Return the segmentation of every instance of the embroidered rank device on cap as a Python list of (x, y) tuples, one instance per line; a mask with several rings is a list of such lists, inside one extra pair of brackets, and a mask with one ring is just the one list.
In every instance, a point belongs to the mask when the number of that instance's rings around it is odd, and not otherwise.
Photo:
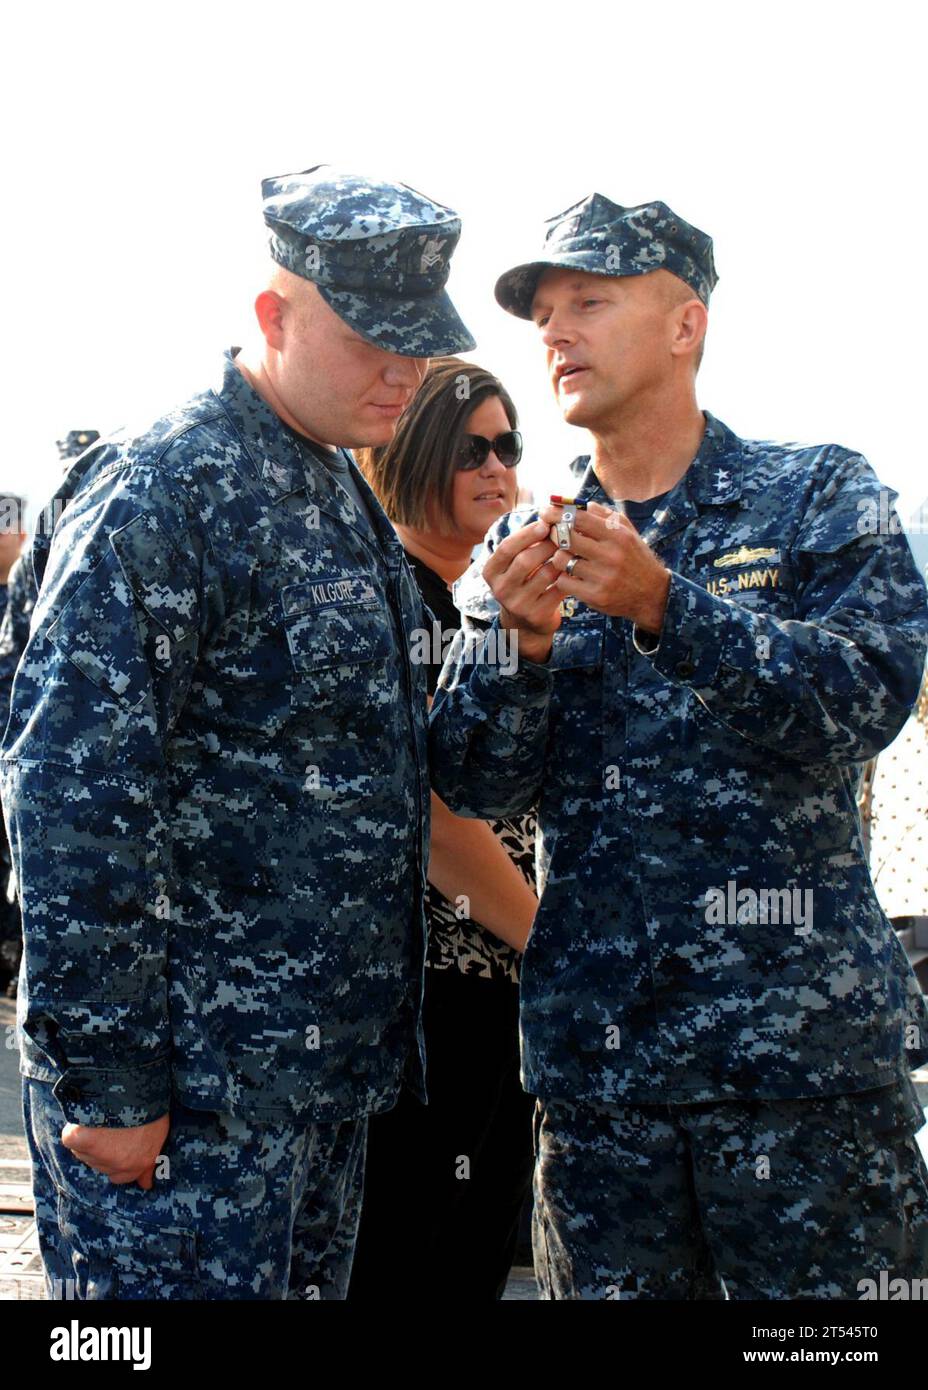
[(541, 274), (548, 268), (569, 268), (616, 277), (645, 274), (658, 269), (668, 270), (687, 283), (706, 305), (717, 280), (711, 238), (678, 216), (662, 201), (627, 208), (595, 192), (547, 221), (545, 242), (540, 258), (507, 271), (496, 282), (495, 295), (501, 306), (516, 316), (530, 319), (532, 301)]
[(417, 358), (454, 354), (472, 349), (476, 344), (458, 315), (445, 289), (452, 255), (461, 232), (459, 215), (405, 185), (386, 183), (342, 171), (326, 164), (302, 172), (268, 178), (262, 181), (263, 214), (270, 231), (270, 249), (273, 259), (286, 269), (313, 282), (329, 306), (360, 335), (386, 350)]

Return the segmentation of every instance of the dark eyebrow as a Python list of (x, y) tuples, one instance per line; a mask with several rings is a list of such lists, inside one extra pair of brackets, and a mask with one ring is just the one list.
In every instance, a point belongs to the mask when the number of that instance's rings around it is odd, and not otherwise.
[[(571, 291), (579, 291), (592, 292), (597, 286), (591, 286), (578, 276), (577, 278), (569, 282), (567, 288)], [(530, 313), (533, 319), (536, 313), (543, 307), (544, 300), (539, 298), (537, 291), (530, 305)]]

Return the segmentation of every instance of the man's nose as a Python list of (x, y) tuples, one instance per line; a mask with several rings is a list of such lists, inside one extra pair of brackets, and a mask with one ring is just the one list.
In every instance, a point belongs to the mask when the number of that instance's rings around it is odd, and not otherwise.
[(391, 354), (383, 370), (383, 378), (386, 384), (413, 390), (417, 389), (424, 376), (429, 364), (429, 359), (421, 359)]
[(542, 340), (547, 348), (556, 348), (565, 344), (572, 344), (576, 339), (576, 333), (570, 324), (566, 315), (554, 310), (550, 314), (542, 329)]

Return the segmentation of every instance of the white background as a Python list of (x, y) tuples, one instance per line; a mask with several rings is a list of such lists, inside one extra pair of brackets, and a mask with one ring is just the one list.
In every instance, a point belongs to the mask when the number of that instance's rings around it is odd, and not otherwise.
[(5, 210), (2, 221), (4, 442), (0, 487), (27, 491), (35, 511), (54, 491), (59, 470), (53, 441), (71, 427), (110, 428), (163, 407), (211, 377), (218, 351), (241, 338), (264, 269), (259, 178), (328, 161), (408, 183), (460, 211), (465, 227), (449, 287), (479, 346), (473, 357), (499, 374), (514, 395), (527, 441), (522, 480), (540, 491), (565, 482), (565, 464), (584, 449), (584, 435), (563, 425), (549, 394), (534, 329), (497, 308), (491, 290), (499, 272), (537, 253), (542, 221), (595, 189), (626, 205), (659, 198), (713, 236), (719, 275), (700, 387), (701, 403), (745, 436), (846, 443), (866, 453), (908, 517), (928, 492), (924, 449), (926, 278), (924, 40), (913, 5), (825, 3), (573, 5), (343, 4), (321, 17), (307, 4), (112, 4), (91, 2), (7, 18), (2, 88)]

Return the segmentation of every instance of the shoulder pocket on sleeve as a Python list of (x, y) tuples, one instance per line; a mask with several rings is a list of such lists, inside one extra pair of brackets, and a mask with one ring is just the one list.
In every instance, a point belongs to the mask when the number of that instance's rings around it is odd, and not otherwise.
[(194, 574), (184, 574), (184, 561), (154, 515), (141, 513), (125, 526), (112, 533), (110, 542), (126, 580), (143, 610), (165, 630), (174, 642), (179, 642), (189, 633), (195, 623), (197, 608), (197, 592)]
[(134, 611), (132, 593), (114, 552), (110, 551), (101, 558), (47, 630), (47, 638), (85, 676), (129, 708), (134, 708), (144, 700), (150, 683), (149, 669), (144, 657)]

